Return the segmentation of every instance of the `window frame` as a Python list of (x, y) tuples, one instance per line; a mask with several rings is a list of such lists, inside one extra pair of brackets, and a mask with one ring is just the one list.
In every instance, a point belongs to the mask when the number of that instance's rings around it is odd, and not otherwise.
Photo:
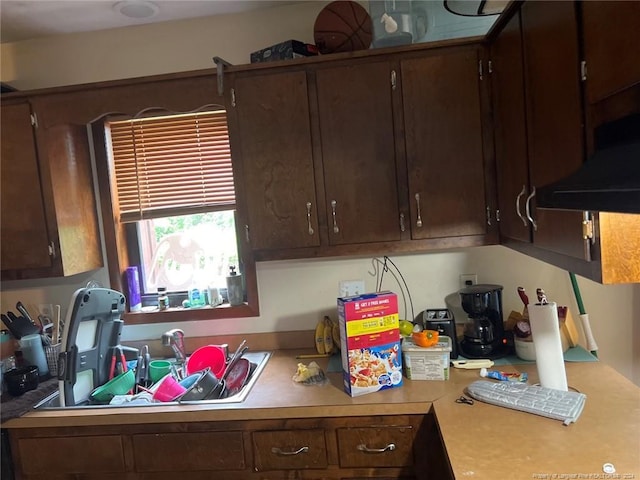
[[(238, 187), (240, 171), (237, 164), (233, 164), (234, 183), (236, 192), (236, 237), (238, 241), (239, 273), (244, 274), (246, 303), (240, 306), (231, 306), (227, 303), (214, 307), (207, 306), (199, 308), (171, 308), (167, 310), (146, 312), (126, 312), (123, 318), (126, 324), (179, 323), (186, 321), (198, 321), (260, 316), (256, 269), (256, 263), (249, 245), (244, 240), (244, 227), (246, 222), (238, 205), (242, 189)], [(124, 274), (126, 267), (133, 263), (135, 256), (128, 243), (125, 223), (120, 222), (112, 203), (112, 186), (109, 171), (109, 157), (105, 127), (106, 115), (90, 124), (95, 160), (105, 245), (105, 254), (111, 287), (124, 292), (125, 281)]]

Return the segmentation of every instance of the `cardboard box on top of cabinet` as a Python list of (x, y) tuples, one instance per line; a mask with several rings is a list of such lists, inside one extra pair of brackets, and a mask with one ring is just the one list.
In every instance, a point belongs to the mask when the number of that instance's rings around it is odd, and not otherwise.
[(289, 40), (251, 53), (250, 58), (251, 63), (255, 63), (264, 62), (284, 60), (302, 57), (318, 55), (318, 50), (316, 46), (311, 44), (306, 44), (296, 40)]
[(341, 349), (344, 390), (351, 396), (357, 396), (402, 385), (402, 358), (400, 343), (398, 305), (397, 294), (387, 291), (356, 296), (338, 298), (338, 312), (341, 340)]

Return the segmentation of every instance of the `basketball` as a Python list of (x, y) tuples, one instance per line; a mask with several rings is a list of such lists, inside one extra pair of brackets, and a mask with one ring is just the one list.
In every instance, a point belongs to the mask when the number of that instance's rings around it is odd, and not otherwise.
[(320, 53), (325, 54), (360, 50), (369, 48), (372, 40), (372, 21), (367, 11), (358, 3), (351, 1), (334, 1), (325, 6), (317, 16), (314, 26), (314, 39)]

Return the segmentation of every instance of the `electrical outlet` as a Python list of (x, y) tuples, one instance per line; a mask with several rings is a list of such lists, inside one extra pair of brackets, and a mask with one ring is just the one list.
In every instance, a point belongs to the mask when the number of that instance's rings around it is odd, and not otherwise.
[(461, 274), (460, 277), (460, 287), (463, 288), (467, 287), (471, 285), (475, 285), (478, 283), (477, 274)]
[(365, 284), (364, 280), (350, 280), (346, 281), (339, 281), (339, 297), (344, 297), (357, 295), (361, 295), (365, 293)]

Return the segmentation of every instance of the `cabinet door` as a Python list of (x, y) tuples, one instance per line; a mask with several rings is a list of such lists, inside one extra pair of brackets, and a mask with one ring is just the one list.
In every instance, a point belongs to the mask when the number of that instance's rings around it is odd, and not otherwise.
[(87, 130), (85, 125), (63, 124), (47, 128), (43, 135), (47, 148), (46, 158), (47, 168), (42, 171), (48, 172), (43, 178), (49, 178), (49, 182), (43, 182), (43, 193), (50, 189), (50, 195), (53, 199), (53, 206), (49, 205), (49, 218), (55, 218), (55, 223), (58, 242), (52, 275), (68, 276), (92, 270), (103, 266), (102, 250), (98, 223), (96, 203)]
[(403, 100), (412, 238), (419, 239), (473, 235), (482, 235), (486, 233), (485, 189), (478, 63), (479, 58), (477, 49), (471, 49), (401, 61)]
[(234, 162), (240, 161), (238, 178), (246, 200), (250, 243), (254, 250), (319, 246), (317, 215), (306, 72), (300, 71), (241, 77), (237, 78), (234, 85), (236, 104), (235, 109), (236, 129), (230, 118), (230, 132), (234, 154)]
[(525, 242), (531, 242), (531, 228), (524, 215), (525, 201), (529, 194), (529, 183), (525, 115), (525, 105), (520, 17), (519, 11), (511, 19), (498, 36), (491, 48), (493, 71), (491, 75), (493, 88), (495, 141), (500, 217), (500, 236)]
[(31, 110), (28, 102), (18, 104), (3, 104), (1, 110), (1, 199), (2, 211), (0, 216), (1, 222), (1, 264), (3, 270), (17, 270), (31, 268), (47, 268), (51, 266), (51, 257), (49, 253), (49, 239), (40, 180), (40, 173), (33, 129), (31, 122)]
[(414, 432), (411, 426), (382, 426), (380, 427), (348, 428), (337, 429), (337, 433), (339, 453), (339, 462), (341, 467), (359, 468), (374, 467), (400, 467), (413, 465), (413, 452), (412, 448)]
[(18, 468), (22, 475), (50, 474), (82, 474), (95, 475), (112, 472), (122, 474), (126, 471), (125, 446), (121, 435), (98, 435), (94, 436), (62, 437), (28, 438), (18, 439), (18, 449), (20, 453)]
[[(574, 2), (537, 1), (525, 3), (521, 9), (524, 47), (528, 150), (531, 188), (543, 186), (571, 174), (580, 167), (583, 161), (583, 140), (581, 96), (579, 70), (577, 23)], [(539, 209), (534, 212), (535, 198), (531, 198), (530, 208), (536, 223), (533, 233), (534, 244), (544, 249), (579, 258), (589, 257), (582, 235), (582, 213)]]
[(186, 476), (191, 472), (200, 471), (243, 470), (245, 466), (245, 461), (242, 432), (190, 432), (188, 433), (173, 433), (139, 434), (132, 436), (133, 453), (137, 472), (161, 472), (174, 471)]
[(589, 103), (594, 103), (635, 84), (640, 82), (640, 41), (638, 37), (638, 28), (640, 24), (640, 1), (586, 1), (580, 3), (582, 11), (584, 57), (587, 69), (586, 90)]
[(252, 432), (253, 439), (256, 471), (306, 469), (327, 468), (327, 455), (324, 431), (319, 429), (303, 430), (263, 431)]
[(391, 69), (387, 61), (366, 64), (318, 69), (316, 73), (318, 108), (326, 196), (325, 200), (328, 222), (329, 241), (331, 245), (400, 240), (399, 214), (392, 101)]

